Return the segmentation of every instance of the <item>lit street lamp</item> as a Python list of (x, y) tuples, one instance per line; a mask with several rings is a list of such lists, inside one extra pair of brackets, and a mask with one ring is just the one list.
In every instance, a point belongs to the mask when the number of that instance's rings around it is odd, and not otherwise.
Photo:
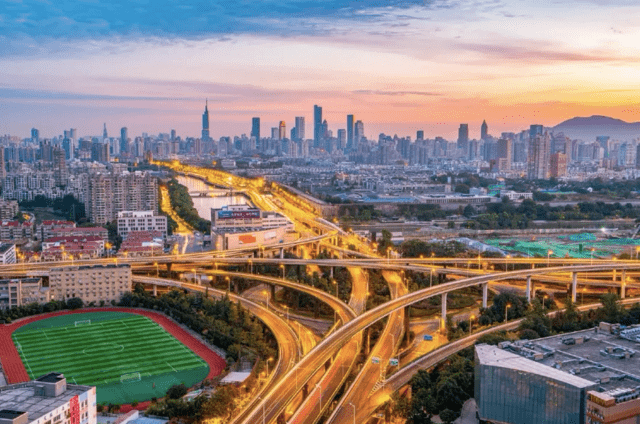
[(469, 320), (469, 333), (473, 332), (472, 331), (472, 323), (474, 319), (475, 321), (475, 315), (470, 315)]
[(512, 306), (511, 303), (507, 303), (505, 306), (505, 323), (507, 323), (508, 315), (508, 308), (510, 308)]

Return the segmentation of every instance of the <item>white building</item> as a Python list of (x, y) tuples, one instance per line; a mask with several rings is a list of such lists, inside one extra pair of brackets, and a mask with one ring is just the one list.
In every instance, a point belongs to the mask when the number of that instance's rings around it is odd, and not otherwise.
[(21, 279), (4, 279), (0, 280), (0, 310), (4, 310), (25, 305), (31, 303), (38, 303), (42, 304), (50, 301), (50, 293), (48, 287), (43, 287), (41, 278), (25, 278)]
[(16, 263), (16, 255), (15, 244), (4, 243), (0, 243), (0, 264), (12, 264)]
[(96, 388), (91, 386), (67, 385), (66, 379), (63, 374), (55, 373), (49, 373), (33, 381), (0, 387), (0, 424), (44, 424), (48, 423), (63, 424), (97, 424), (96, 397)]
[(128, 234), (133, 231), (137, 232), (142, 231), (162, 232), (165, 237), (167, 234), (167, 217), (162, 215), (155, 214), (153, 210), (147, 211), (128, 211), (118, 212), (117, 217), (117, 230), (119, 235), (124, 239), (126, 239)]

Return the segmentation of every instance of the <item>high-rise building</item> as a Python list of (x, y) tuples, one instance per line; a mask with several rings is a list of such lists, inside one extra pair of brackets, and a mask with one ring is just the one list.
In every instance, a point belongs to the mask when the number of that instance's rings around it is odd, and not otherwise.
[(483, 122), (481, 126), (481, 138), (482, 140), (486, 140), (488, 137), (488, 126), (485, 119)]
[(121, 154), (130, 152), (129, 151), (129, 146), (128, 131), (127, 127), (122, 127), (120, 133), (121, 131), (120, 142), (120, 152)]
[(355, 123), (354, 133), (354, 137), (352, 149), (355, 150), (359, 147), (358, 146), (364, 137), (364, 126), (363, 121), (359, 120)]
[(536, 136), (537, 135), (543, 135), (544, 129), (543, 125), (537, 125), (533, 124), (535, 125), (530, 125), (529, 137), (531, 138)]
[(297, 140), (301, 140), (305, 138), (305, 117), (295, 117), (296, 141)]
[(91, 160), (93, 161), (105, 163), (110, 161), (109, 144), (101, 142), (91, 143)]
[(252, 117), (252, 122), (251, 137), (255, 137), (256, 141), (256, 149), (260, 150), (260, 118), (258, 117)]
[(103, 139), (107, 139), (108, 138), (108, 134), (106, 126), (106, 123), (104, 123), (103, 128)]
[(536, 130), (533, 136), (530, 136), (527, 163), (527, 179), (548, 179), (550, 175), (550, 137), (548, 133), (541, 135)]
[(282, 140), (285, 139), (286, 139), (286, 125), (285, 121), (280, 121), (279, 124), (279, 134), (278, 139)]
[(0, 184), (4, 184), (4, 181), (6, 177), (6, 171), (5, 154), (5, 150), (4, 146), (0, 146)]
[(31, 131), (31, 140), (36, 143), (39, 142), (39, 130), (35, 128), (32, 128)]
[(457, 149), (462, 149), (466, 152), (468, 148), (469, 134), (468, 124), (460, 124), (458, 132)]
[(354, 129), (354, 115), (350, 114), (352, 115), (347, 115), (347, 130), (346, 128), (347, 136), (347, 141), (346, 148), (349, 150), (353, 149)]
[(550, 156), (550, 176), (556, 178), (566, 176), (567, 172), (567, 155), (560, 152), (556, 152)]
[(279, 138), (279, 127), (272, 127), (271, 130), (271, 139), (276, 140)]
[(158, 190), (156, 178), (147, 173), (136, 172), (132, 173), (125, 172), (120, 174), (94, 174), (89, 179), (86, 205), (88, 218), (94, 223), (103, 225), (116, 219), (118, 212), (136, 210), (158, 210)]
[(322, 138), (322, 107), (314, 105), (314, 147), (319, 147), (320, 141)]
[(175, 141), (176, 139), (176, 131), (175, 129), (171, 129), (171, 141)]
[(347, 138), (345, 129), (339, 129), (337, 132), (338, 145), (336, 147), (341, 150), (343, 150), (346, 146)]
[[(510, 170), (511, 165), (513, 156), (512, 153), (512, 140), (508, 139), (500, 138), (497, 143), (497, 157), (500, 171)], [(504, 159), (504, 161), (500, 161), (500, 159)]]
[(202, 116), (202, 139), (207, 141), (210, 139), (209, 122), (208, 100), (207, 98), (205, 105), (205, 109), (204, 112)]
[(424, 140), (424, 131), (422, 130), (418, 130), (416, 135), (416, 139), (419, 140)]
[(66, 186), (68, 182), (68, 171), (66, 163), (66, 152), (61, 148), (57, 147), (53, 149), (53, 160), (54, 176), (55, 182), (57, 186)]

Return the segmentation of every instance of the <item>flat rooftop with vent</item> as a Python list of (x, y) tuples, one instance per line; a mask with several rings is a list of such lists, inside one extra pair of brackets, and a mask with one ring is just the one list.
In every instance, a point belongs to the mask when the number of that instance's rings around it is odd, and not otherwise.
[[(601, 323), (597, 328), (545, 338), (501, 343), (498, 347), (482, 345), (476, 346), (476, 395), (479, 405), (480, 418), (493, 422), (521, 424), (539, 422), (564, 424), (640, 423), (640, 327), (625, 328), (615, 324)], [(508, 384), (516, 388), (505, 388)]]
[(95, 424), (97, 415), (96, 410), (96, 388), (91, 386), (68, 385), (65, 376), (59, 373), (50, 373), (28, 382), (9, 385), (0, 387), (0, 424), (69, 424), (75, 422), (82, 424)]

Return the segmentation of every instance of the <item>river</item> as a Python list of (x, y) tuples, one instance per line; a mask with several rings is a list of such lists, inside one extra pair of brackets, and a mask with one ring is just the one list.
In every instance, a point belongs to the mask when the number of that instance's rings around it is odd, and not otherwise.
[(196, 178), (183, 176), (177, 176), (177, 181), (182, 185), (188, 188), (189, 192), (206, 192), (207, 196), (191, 195), (195, 207), (200, 217), (207, 220), (211, 220), (211, 209), (219, 209), (224, 206), (228, 205), (249, 204), (248, 198), (242, 195), (235, 195), (229, 196), (227, 190), (218, 189), (211, 186)]

